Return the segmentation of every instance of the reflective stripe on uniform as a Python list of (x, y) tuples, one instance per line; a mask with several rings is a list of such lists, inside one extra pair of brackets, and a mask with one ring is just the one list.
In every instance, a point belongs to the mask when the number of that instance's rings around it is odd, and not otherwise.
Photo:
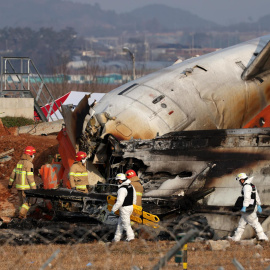
[(28, 185), (22, 185), (16, 184), (16, 188), (26, 189), (30, 189), (30, 186)]
[(82, 189), (86, 189), (87, 188), (86, 185), (76, 185), (76, 188)]
[(25, 174), (29, 175), (33, 175), (33, 172), (28, 172)]
[(26, 175), (26, 171), (20, 171), (16, 170), (16, 173), (19, 174)]
[(23, 168), (23, 165), (21, 164), (17, 164), (17, 168)]
[(29, 184), (31, 185), (29, 186), (36, 186), (36, 183), (34, 182)]
[(29, 210), (30, 207), (26, 204), (24, 204), (23, 203), (22, 208), (26, 208), (24, 209)]
[(138, 196), (142, 196), (142, 193), (140, 192), (136, 192), (137, 197)]
[(10, 182), (14, 182), (14, 179), (10, 178), (9, 180)]
[(81, 173), (76, 173), (70, 172), (69, 175), (72, 176), (77, 176), (75, 177), (80, 176), (88, 176), (88, 173), (87, 172)]

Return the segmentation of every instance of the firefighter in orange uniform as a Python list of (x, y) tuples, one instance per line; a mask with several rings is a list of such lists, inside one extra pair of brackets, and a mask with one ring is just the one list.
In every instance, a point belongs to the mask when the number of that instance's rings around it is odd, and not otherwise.
[(34, 170), (32, 160), (33, 162), (34, 156), (36, 152), (35, 148), (31, 146), (27, 146), (24, 151), (21, 158), (14, 169), (13, 170), (10, 176), (9, 184), (8, 185), (8, 189), (12, 188), (14, 182), (18, 192), (20, 208), (19, 209), (19, 213), (18, 217), (21, 219), (26, 218), (27, 214), (28, 211), (32, 203), (32, 198), (30, 199), (26, 198), (25, 192), (23, 191), (31, 189), (36, 189), (36, 184), (34, 180)]
[(75, 161), (73, 165), (71, 166), (69, 174), (69, 177), (71, 188), (86, 193), (88, 193), (89, 184), (88, 179), (88, 173), (86, 167), (86, 160), (87, 154), (84, 152), (80, 151), (78, 152), (77, 152)]

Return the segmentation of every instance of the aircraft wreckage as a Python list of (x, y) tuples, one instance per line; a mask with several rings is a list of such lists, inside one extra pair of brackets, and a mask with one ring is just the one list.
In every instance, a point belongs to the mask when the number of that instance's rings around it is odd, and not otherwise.
[[(98, 104), (88, 104), (88, 95), (83, 99), (73, 112), (68, 106), (62, 106), (66, 126), (58, 135), (60, 153), (65, 170), (63, 178), (64, 187), (68, 187), (68, 171), (74, 160), (76, 150), (84, 151), (88, 154), (87, 167), (89, 171), (89, 184), (96, 188), (87, 196), (80, 196), (83, 212), (100, 214), (105, 208), (100, 206), (105, 200), (103, 196), (117, 190), (112, 179), (116, 174), (132, 168), (137, 172), (145, 190), (143, 198), (143, 210), (156, 214), (165, 225), (167, 220), (174, 221), (168, 224), (184, 224), (183, 214), (188, 213), (197, 213), (206, 217), (210, 226), (222, 235), (226, 235), (234, 229), (239, 217), (231, 214), (230, 210), (240, 192), (240, 186), (235, 179), (236, 173), (245, 172), (253, 178), (264, 206), (264, 211), (260, 218), (264, 226), (269, 226), (269, 212), (266, 208), (270, 206), (270, 166), (269, 162), (270, 128), (243, 128), (270, 103), (270, 36), (265, 36), (205, 55), (189, 59), (128, 83), (106, 94)], [(28, 196), (36, 196), (53, 199), (63, 195), (67, 201), (74, 200), (73, 191), (49, 190), (37, 191), (28, 191)]]

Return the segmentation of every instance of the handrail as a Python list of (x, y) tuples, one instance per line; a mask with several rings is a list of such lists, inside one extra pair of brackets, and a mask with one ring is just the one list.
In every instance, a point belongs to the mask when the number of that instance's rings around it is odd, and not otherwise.
[[(61, 110), (55, 100), (52, 94), (48, 88), (33, 61), (28, 57), (1, 57), (1, 82), (0, 97), (4, 92), (13, 91), (18, 92), (22, 98), (27, 96), (34, 97), (34, 106), (40, 117), (44, 121), (48, 121), (50, 118), (53, 122), (53, 119), (50, 113), (54, 111), (54, 104), (59, 111), (61, 115), (62, 114)], [(43, 106), (47, 114), (47, 118), (44, 114), (39, 105)], [(50, 108), (48, 109), (44, 106), (50, 103)], [(56, 119), (59, 119), (56, 113), (55, 115)], [(27, 83), (27, 90), (26, 88), (25, 83)], [(22, 76), (27, 76), (26, 78)], [(29, 92), (27, 95), (28, 90)]]

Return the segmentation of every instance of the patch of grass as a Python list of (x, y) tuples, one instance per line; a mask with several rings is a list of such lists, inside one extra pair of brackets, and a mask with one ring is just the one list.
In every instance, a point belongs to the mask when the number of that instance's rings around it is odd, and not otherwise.
[(13, 127), (17, 127), (29, 125), (35, 124), (35, 122), (34, 120), (22, 117), (4, 117), (2, 118), (1, 118), (3, 125), (8, 128)]

